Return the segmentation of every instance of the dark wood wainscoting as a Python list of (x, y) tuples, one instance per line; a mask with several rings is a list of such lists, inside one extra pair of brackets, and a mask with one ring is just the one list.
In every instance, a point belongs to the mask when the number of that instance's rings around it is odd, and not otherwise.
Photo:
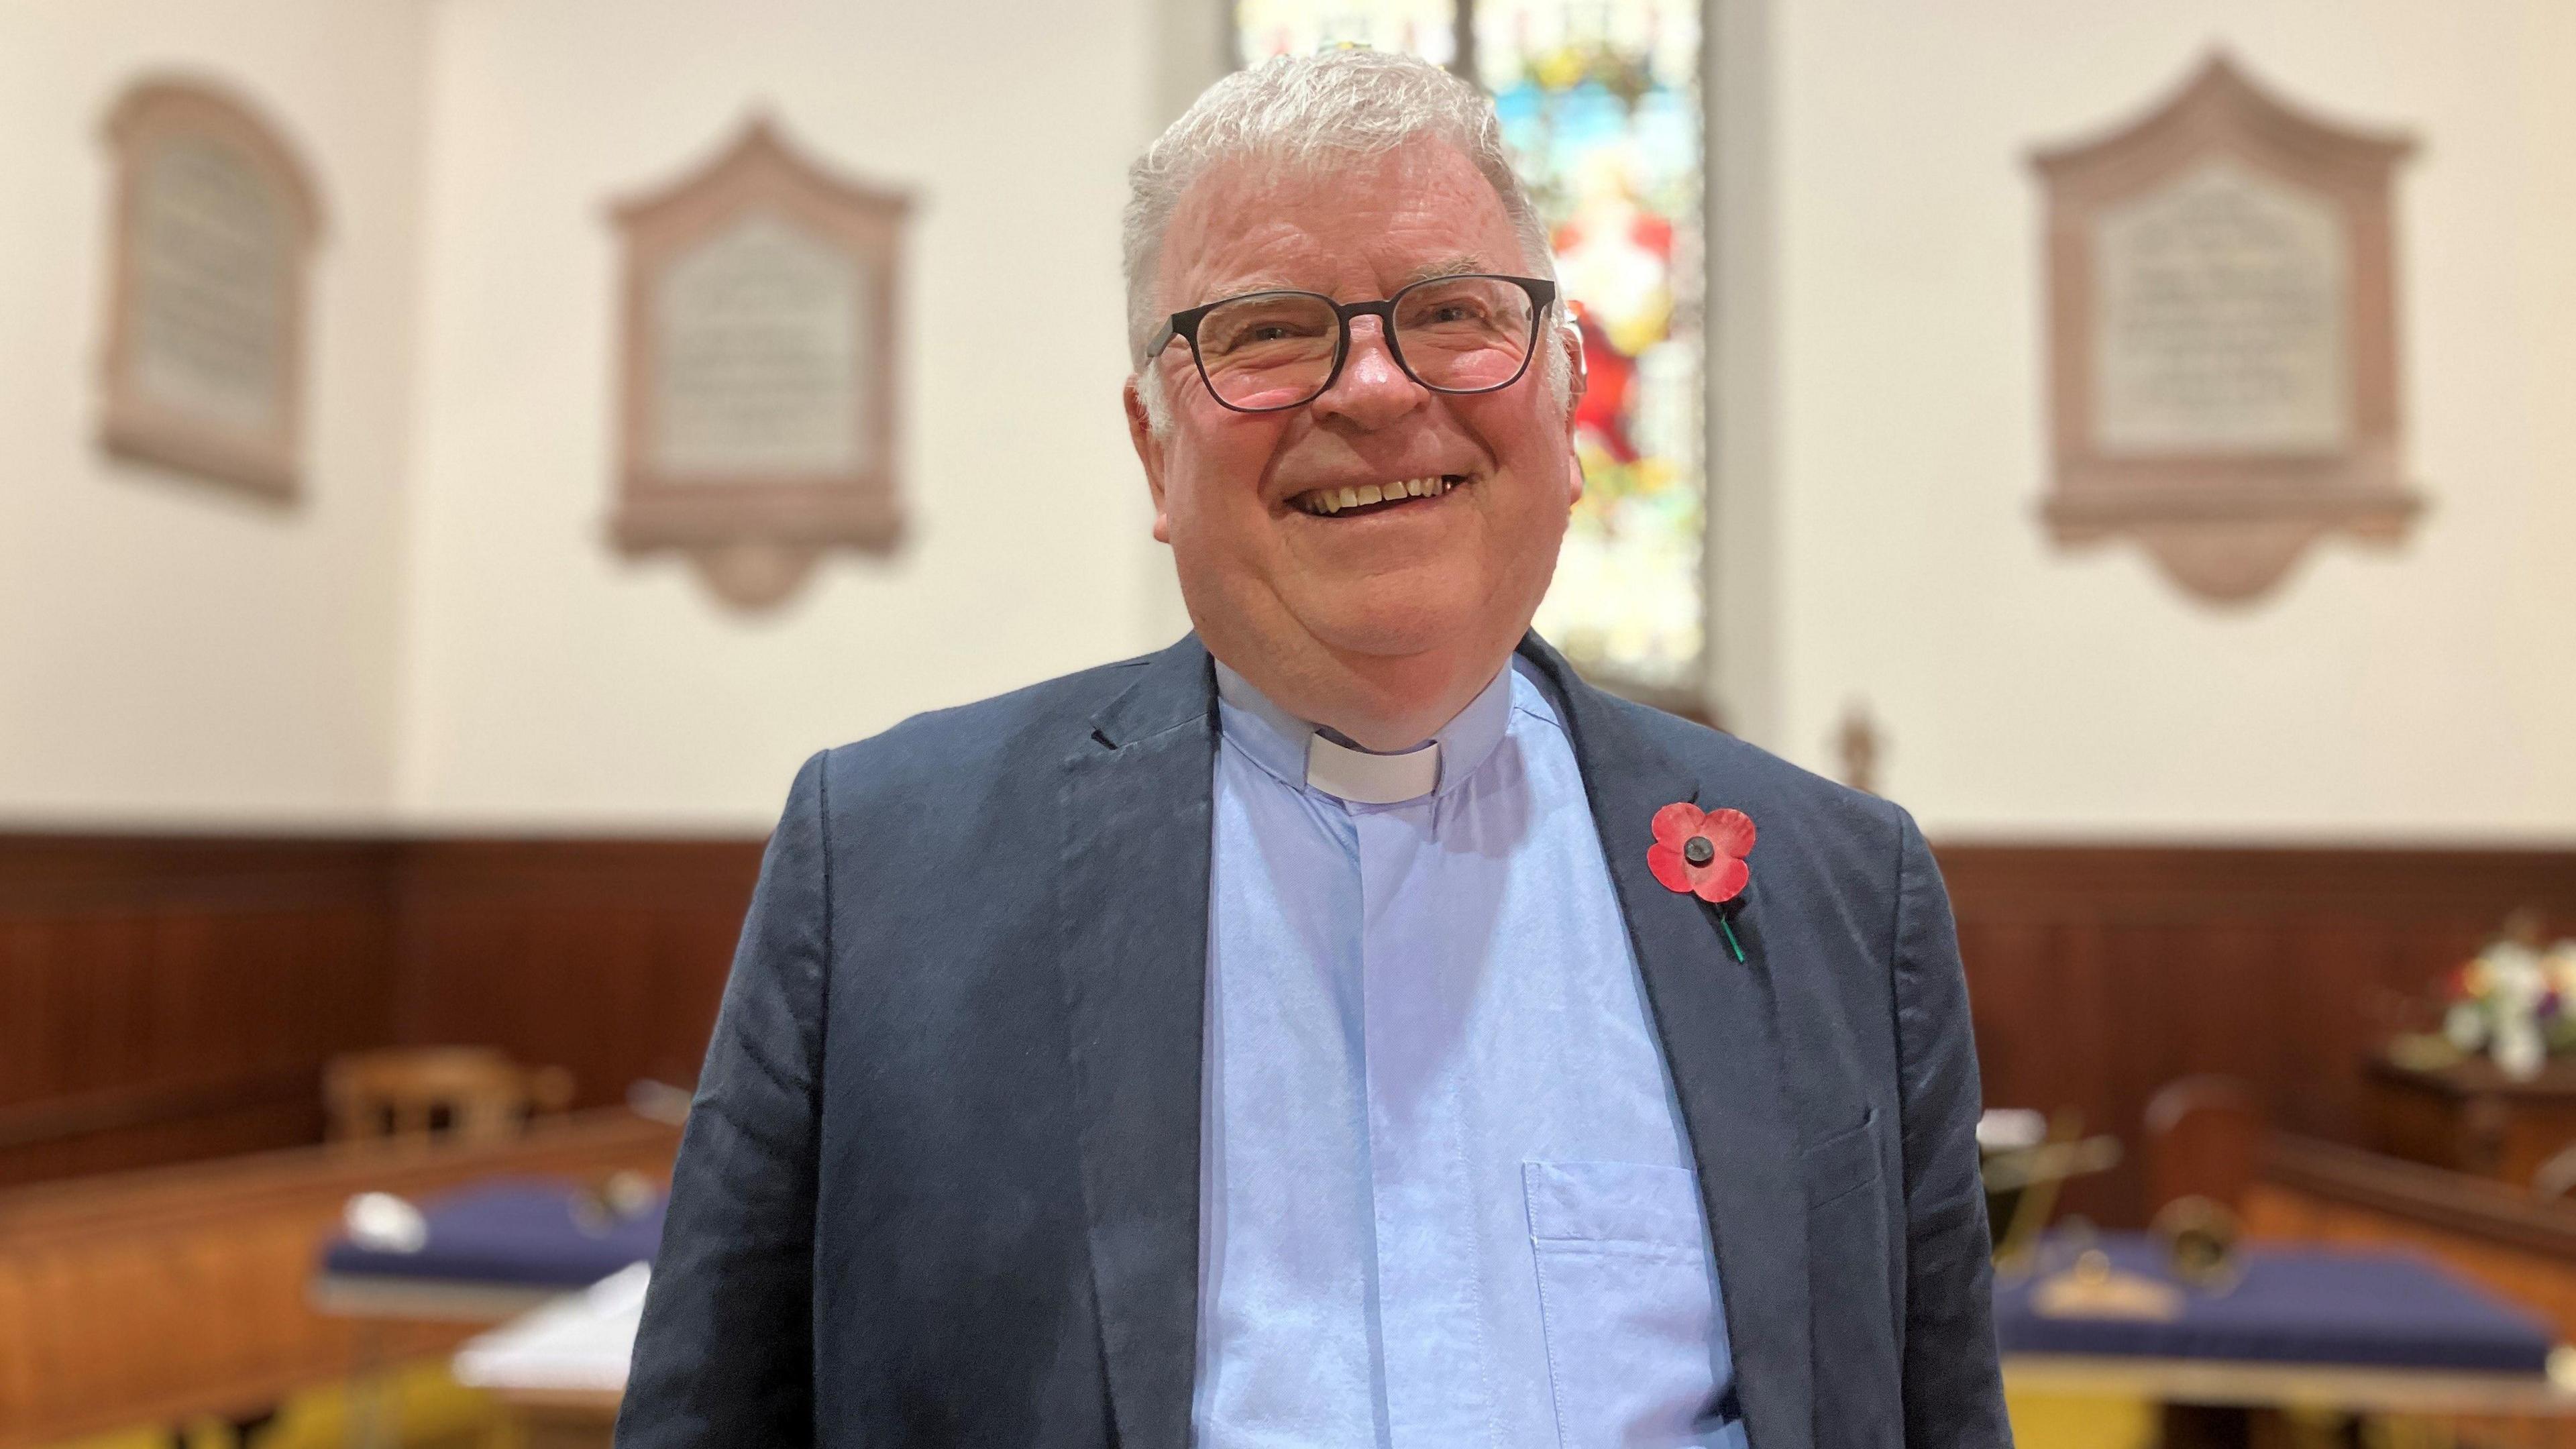
[(319, 1069), (330, 1053), (394, 1039), (390, 846), (379, 842), (0, 836), (0, 1185), (313, 1141), (322, 1130)]
[(2576, 931), (2576, 850), (2336, 849), (1950, 845), (1936, 851), (1954, 901), (1973, 1000), (1987, 1103), (2080, 1111), (2087, 1129), (2117, 1133), (2132, 1149), (2120, 1169), (2070, 1186), (2063, 1206), (2110, 1224), (2138, 1225), (2146, 1210), (2137, 1141), (2147, 1099), (2162, 1084), (2193, 1073), (2222, 1073), (2252, 1083), (2278, 1126), (2332, 1140), (2363, 1138), (2361, 1062), (2408, 1007), (2423, 1004), (2439, 976), (2483, 947), (2514, 908), (2539, 907), (2559, 931)]
[(530, 1063), (564, 1065), (575, 1073), (581, 1106), (615, 1102), (640, 1077), (686, 1086), (695, 1083), (763, 850), (763, 841), (565, 841), (420, 841), (403, 852), (397, 894), (400, 1040), (413, 1043), (488, 1042)]
[[(609, 840), (209, 841), (0, 836), (0, 1184), (313, 1141), (319, 1135), (318, 1068), (332, 1052), (390, 1043), (482, 1042), (575, 1071), (584, 1104), (614, 1101), (635, 1078), (693, 1081), (759, 862), (760, 841)], [(2135, 1141), (2147, 1098), (2164, 1081), (2218, 1071), (2253, 1082), (2283, 1126), (2333, 1140), (2360, 1136), (2360, 1058), (2387, 1031), (2391, 1010), (2482, 945), (2510, 909), (2533, 904), (2576, 931), (2576, 851), (1956, 845), (1938, 849), (1961, 922), (1989, 1103), (2080, 1110), (2088, 1127)], [(2109, 1223), (2136, 1223), (2145, 1205), (2136, 1161), (2071, 1189), (2066, 1206)]]
[(311, 1143), (322, 1136), (321, 1066), (337, 1052), (406, 1043), (488, 1043), (575, 1072), (582, 1105), (616, 1101), (637, 1077), (692, 1083), (759, 861), (761, 841), (271, 840), (0, 835), (0, 1186)]

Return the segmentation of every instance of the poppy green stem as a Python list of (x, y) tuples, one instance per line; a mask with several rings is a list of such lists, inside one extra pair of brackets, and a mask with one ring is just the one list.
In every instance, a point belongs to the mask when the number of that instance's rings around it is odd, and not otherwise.
[(1746, 961), (1745, 954), (1735, 935), (1727, 918), (1721, 914), (1720, 924), (1734, 958), (1739, 964)]

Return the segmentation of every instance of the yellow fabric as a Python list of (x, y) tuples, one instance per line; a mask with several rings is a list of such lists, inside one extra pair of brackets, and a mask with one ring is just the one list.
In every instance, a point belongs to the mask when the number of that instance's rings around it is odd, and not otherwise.
[[(503, 1410), (486, 1395), (454, 1383), (442, 1358), (393, 1367), (371, 1385), (338, 1384), (298, 1395), (284, 1403), (275, 1419), (240, 1444), (225, 1425), (209, 1420), (187, 1426), (187, 1449), (339, 1449), (358, 1441), (355, 1421), (372, 1411), (381, 1415), (387, 1428), (380, 1442), (392, 1449), (523, 1449), (522, 1438)], [(141, 1426), (133, 1430), (57, 1445), (54, 1449), (171, 1449), (166, 1428)]]
[(2007, 1384), (2006, 1401), (2017, 1449), (2155, 1449), (2161, 1433), (2156, 1404), (2150, 1400), (2123, 1397), (2040, 1393), (2014, 1390)]

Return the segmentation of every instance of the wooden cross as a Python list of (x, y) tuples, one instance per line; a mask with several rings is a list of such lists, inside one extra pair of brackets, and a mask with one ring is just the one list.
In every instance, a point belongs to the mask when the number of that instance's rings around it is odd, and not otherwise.
[(1847, 708), (1837, 734), (1837, 744), (1841, 759), (1842, 781), (1856, 790), (1877, 794), (1877, 770), (1882, 744), (1881, 736), (1870, 717), (1866, 704), (1856, 699)]

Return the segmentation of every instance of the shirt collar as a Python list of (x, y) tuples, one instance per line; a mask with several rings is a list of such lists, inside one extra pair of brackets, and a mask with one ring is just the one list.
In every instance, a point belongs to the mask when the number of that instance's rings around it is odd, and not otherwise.
[(1512, 670), (1508, 664), (1457, 715), (1425, 741), (1409, 750), (1383, 754), (1360, 750), (1280, 708), (1229, 666), (1215, 662), (1223, 735), (1263, 769), (1293, 788), (1310, 788), (1353, 804), (1385, 806), (1447, 792), (1474, 774), (1500, 743), (1508, 727), (1512, 701)]

